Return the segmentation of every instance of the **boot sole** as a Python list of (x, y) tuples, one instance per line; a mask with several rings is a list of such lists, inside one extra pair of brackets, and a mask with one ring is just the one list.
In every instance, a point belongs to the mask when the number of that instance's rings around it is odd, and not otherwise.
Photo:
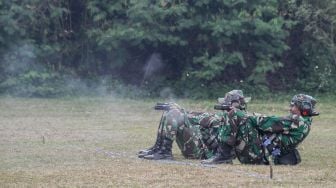
[(201, 164), (209, 165), (220, 164), (233, 164), (233, 161), (231, 160), (223, 160), (221, 161), (211, 162), (201, 161)]
[(167, 157), (159, 158), (155, 158), (150, 155), (146, 155), (148, 156), (144, 156), (143, 159), (152, 160), (174, 160), (173, 157)]
[(154, 151), (150, 151), (148, 152), (144, 153), (146, 152), (140, 153), (138, 153), (138, 158), (145, 158), (143, 157), (150, 155), (154, 155), (152, 154), (156, 152)]

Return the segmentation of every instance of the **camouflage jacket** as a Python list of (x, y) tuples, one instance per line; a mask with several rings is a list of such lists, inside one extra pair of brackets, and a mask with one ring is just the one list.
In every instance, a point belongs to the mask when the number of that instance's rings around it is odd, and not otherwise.
[(265, 116), (259, 115), (250, 117), (255, 124), (257, 129), (263, 134), (269, 136), (274, 135), (275, 137), (272, 143), (276, 146), (280, 146), (281, 150), (288, 150), (293, 149), (298, 146), (298, 144), (302, 142), (306, 137), (309, 134), (312, 121), (312, 117), (304, 117), (292, 114), (286, 117), (269, 116)]

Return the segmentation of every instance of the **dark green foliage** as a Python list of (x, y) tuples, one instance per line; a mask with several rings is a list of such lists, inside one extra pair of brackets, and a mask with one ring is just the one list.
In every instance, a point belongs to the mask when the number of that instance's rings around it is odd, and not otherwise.
[(290, 46), (290, 50), (283, 54), (282, 57), (284, 64), (283, 68), (279, 69), (269, 81), (275, 86), (274, 89), (280, 90), (284, 90), (296, 89), (300, 91), (320, 92), (335, 91), (336, 71), (336, 56), (335, 39), (336, 35), (335, 31), (336, 17), (336, 2), (327, 0), (321, 1), (310, 1), (282, 1), (280, 8), (282, 16), (286, 19), (295, 21), (295, 26), (289, 29), (290, 35), (287, 40), (287, 44)]
[(244, 0), (185, 0), (125, 0), (119, 1), (97, 0), (62, 0), (58, 1), (28, 0), (16, 1), (2, 0), (0, 6), (0, 92), (25, 96), (40, 96), (49, 97), (83, 92), (90, 93), (111, 92), (132, 97), (159, 96), (178, 96), (200, 98), (217, 97), (228, 90), (240, 88), (255, 94), (261, 94), (270, 91), (330, 92), (335, 90), (336, 52), (335, 44), (336, 4), (333, 0), (318, 1), (290, 0), (283, 1), (271, 0), (248, 1)]
[(58, 73), (49, 71), (44, 67), (40, 64), (36, 63), (36, 50), (33, 45), (25, 44), (17, 48), (13, 49), (4, 55), (1, 66), (3, 78), (0, 84), (0, 89), (5, 93), (14, 95), (19, 96), (29, 96), (50, 97), (60, 95), (64, 95), (66, 92), (62, 86), (62, 79)]

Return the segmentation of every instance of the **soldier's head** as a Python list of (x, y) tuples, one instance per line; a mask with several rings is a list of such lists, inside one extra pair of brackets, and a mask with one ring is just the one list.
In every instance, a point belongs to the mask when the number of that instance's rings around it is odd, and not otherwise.
[(317, 102), (316, 99), (311, 96), (303, 94), (296, 94), (298, 95), (294, 95), (290, 103), (290, 112), (294, 114), (299, 114), (303, 116), (314, 116), (319, 114), (319, 113), (315, 111), (315, 106)]
[(218, 102), (223, 105), (226, 105), (231, 106), (244, 110), (246, 109), (248, 100), (244, 97), (243, 92), (242, 90), (233, 90), (227, 93), (226, 94), (224, 98), (218, 98)]

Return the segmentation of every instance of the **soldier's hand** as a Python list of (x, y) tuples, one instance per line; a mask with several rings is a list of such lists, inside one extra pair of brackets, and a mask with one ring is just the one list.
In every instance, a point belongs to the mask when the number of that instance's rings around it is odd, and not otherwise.
[(275, 147), (271, 150), (273, 151), (271, 152), (273, 157), (279, 156), (281, 153), (281, 151), (279, 147)]
[(231, 118), (236, 114), (237, 109), (232, 107), (230, 107), (231, 109), (228, 113), (228, 117)]
[(262, 144), (264, 147), (268, 147), (272, 142), (272, 141), (269, 137), (266, 136), (264, 137), (263, 138)]
[(263, 138), (262, 145), (271, 153), (273, 157), (278, 156), (281, 154), (281, 151), (279, 147), (274, 145), (272, 142), (272, 141), (269, 137), (265, 136)]

